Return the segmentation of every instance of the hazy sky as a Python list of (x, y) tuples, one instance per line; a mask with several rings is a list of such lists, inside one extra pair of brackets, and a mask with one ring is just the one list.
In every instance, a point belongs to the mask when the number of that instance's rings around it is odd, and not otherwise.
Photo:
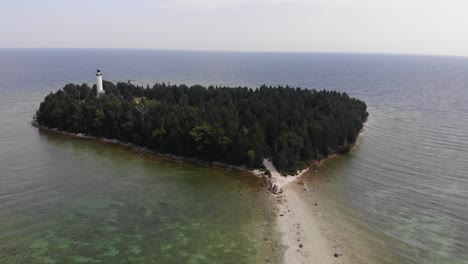
[(0, 47), (63, 47), (86, 48), (131, 48), (255, 51), (357, 52), (468, 55), (468, 0), (259, 0), (87, 0), (2, 0), (0, 4)]

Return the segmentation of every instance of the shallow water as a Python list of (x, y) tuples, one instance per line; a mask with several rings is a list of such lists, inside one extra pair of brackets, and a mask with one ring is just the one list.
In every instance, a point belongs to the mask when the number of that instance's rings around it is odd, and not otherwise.
[(255, 178), (243, 172), (198, 167), (194, 165), (149, 155), (139, 155), (123, 147), (92, 140), (74, 138), (56, 133), (40, 131), (28, 124), (33, 108), (25, 101), (32, 100), (24, 94), (19, 97), (4, 94), (2, 98), (0, 157), (0, 263), (220, 263), (279, 263), (282, 258), (279, 235), (274, 232), (275, 217), (269, 195), (264, 190), (259, 188)]
[[(354, 252), (360, 252), (364, 248), (371, 248), (376, 255), (366, 252), (362, 252), (372, 257), (375, 263), (467, 263), (467, 230), (468, 214), (466, 186), (467, 180), (463, 176), (466, 169), (465, 142), (458, 144), (453, 138), (458, 136), (455, 129), (440, 138), (441, 128), (419, 122), (429, 122), (430, 115), (416, 111), (386, 107), (370, 107), (372, 115), (366, 124), (357, 148), (347, 155), (334, 158), (324, 163), (317, 172), (306, 175), (303, 180), (317, 190), (328, 208), (337, 209), (326, 216), (330, 219), (340, 219), (344, 241)], [(455, 125), (451, 119), (446, 119), (437, 124), (442, 127)], [(422, 137), (419, 129), (426, 129), (428, 133)], [(464, 117), (460, 116), (458, 121), (462, 123)], [(401, 145), (403, 139), (405, 146)]]
[[(134, 233), (143, 235), (144, 242), (136, 242), (138, 255), (150, 258), (173, 256), (173, 260), (184, 262), (199, 258), (197, 251), (209, 257), (208, 262), (222, 257), (247, 262), (257, 257), (256, 253), (245, 253), (244, 248), (263, 247), (262, 252), (273, 250), (276, 246), (262, 243), (262, 232), (252, 240), (246, 239), (246, 232), (237, 232), (244, 227), (255, 231), (260, 226), (270, 230), (268, 213), (258, 213), (269, 208), (250, 185), (248, 180), (226, 177), (223, 172), (189, 166), (142, 159), (119, 148), (92, 142), (41, 133), (29, 126), (30, 118), (44, 96), (70, 82), (93, 83), (96, 65), (102, 66), (104, 79), (115, 81), (132, 81), (144, 85), (155, 82), (226, 85), (286, 85), (344, 91), (367, 102), (370, 116), (358, 150), (323, 167), (328, 176), (330, 198), (348, 224), (359, 231), (347, 234), (378, 245), (377, 252), (388, 252), (382, 262), (390, 263), (468, 263), (468, 142), (468, 58), (452, 57), (347, 54), (182, 52), (175, 51), (121, 50), (0, 50), (0, 242), (0, 256), (11, 261), (50, 255), (87, 262), (86, 257), (98, 256), (118, 259), (113, 254), (133, 256), (133, 244), (113, 241), (111, 237), (125, 241)], [(173, 223), (171, 227), (148, 224), (147, 207), (152, 218)], [(192, 242), (191, 253), (182, 255), (186, 238)], [(223, 246), (223, 250), (202, 250), (212, 244)], [(93, 226), (115, 227), (92, 233)], [(84, 244), (73, 245), (63, 239), (67, 237)], [(168, 245), (164, 244), (168, 238), (162, 230), (172, 230)], [(245, 214), (233, 214), (232, 208), (245, 210)], [(169, 209), (163, 215), (164, 206), (157, 201), (166, 202)], [(200, 223), (200, 229), (191, 226), (191, 221)], [(68, 249), (60, 251), (59, 246), (71, 244)], [(159, 196), (156, 190), (169, 196)]]

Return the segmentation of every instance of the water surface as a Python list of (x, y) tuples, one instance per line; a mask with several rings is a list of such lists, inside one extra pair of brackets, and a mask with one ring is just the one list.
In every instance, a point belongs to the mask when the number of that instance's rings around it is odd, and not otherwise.
[(74, 138), (56, 133), (40, 131), (29, 124), (34, 103), (41, 99), (37, 92), (7, 91), (0, 95), (1, 114), (0, 145), (0, 263), (221, 263), (281, 263), (283, 251), (279, 235), (275, 231), (275, 216), (269, 194), (264, 189), (260, 189), (256, 179), (249, 174), (231, 170), (198, 167), (194, 165), (153, 156), (137, 154), (123, 147), (92, 140)]
[[(227, 259), (237, 256), (240, 260), (251, 261), (255, 253), (249, 254), (245, 250), (263, 239), (262, 231), (255, 239), (247, 239), (242, 227), (252, 230), (269, 225), (268, 214), (259, 213), (259, 208), (267, 208), (254, 191), (250, 190), (248, 181), (222, 176), (221, 172), (139, 159), (121, 150), (91, 142), (46, 135), (29, 126), (30, 117), (44, 96), (70, 82), (93, 84), (95, 68), (100, 65), (105, 79), (112, 81), (129, 81), (144, 85), (154, 82), (250, 86), (266, 85), (286, 85), (344, 91), (367, 102), (370, 114), (359, 149), (351, 154), (328, 164), (320, 171), (328, 176), (333, 202), (344, 214), (343, 218), (382, 250), (390, 253), (381, 262), (391, 263), (468, 263), (468, 103), (468, 59), (459, 57), (411, 56), (362, 54), (252, 53), (127, 50), (0, 50), (0, 145), (0, 222), (1, 238), (0, 255), (11, 260), (12, 256), (62, 254), (68, 259), (76, 255), (87, 257), (116, 253), (131, 257), (131, 243), (118, 249), (110, 237), (126, 241), (133, 234), (145, 234), (142, 239), (149, 239), (150, 243), (136, 242), (139, 256), (171, 256), (179, 262), (197, 258), (198, 246), (224, 243), (222, 250), (202, 250), (209, 261), (220, 256)], [(206, 230), (210, 242), (199, 243), (185, 257), (182, 240), (199, 241)], [(57, 245), (69, 245), (63, 239), (102, 246), (93, 252), (87, 244), (70, 246), (68, 250), (60, 251)], [(233, 214), (231, 209), (247, 210), (245, 214)], [(93, 237), (89, 225), (95, 225), (97, 232)], [(154, 218), (161, 222), (153, 225), (146, 222)], [(190, 225), (198, 222), (203, 233)], [(97, 227), (112, 227), (118, 230), (101, 230)], [(173, 247), (165, 246), (168, 236)], [(164, 223), (174, 224), (165, 231)], [(146, 218), (148, 207), (151, 217)]]

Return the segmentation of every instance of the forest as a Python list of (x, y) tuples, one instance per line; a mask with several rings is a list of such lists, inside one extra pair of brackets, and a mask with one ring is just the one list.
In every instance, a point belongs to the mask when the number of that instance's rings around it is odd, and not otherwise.
[(47, 95), (35, 114), (35, 122), (41, 126), (71, 133), (83, 133), (91, 136), (115, 139), (145, 147), (157, 152), (192, 157), (207, 161), (219, 161), (235, 165), (244, 165), (250, 168), (262, 168), (263, 158), (272, 158), (274, 164), (283, 174), (294, 174), (314, 160), (319, 160), (334, 152), (345, 153), (349, 151), (368, 116), (366, 103), (340, 92), (286, 87), (272, 87), (262, 86), (254, 89), (245, 87), (204, 87), (200, 85), (187, 86), (158, 83), (151, 87), (144, 87), (127, 83), (112, 83), (104, 80), (103, 86), (105, 93), (96, 97), (96, 86), (68, 84), (57, 92)]

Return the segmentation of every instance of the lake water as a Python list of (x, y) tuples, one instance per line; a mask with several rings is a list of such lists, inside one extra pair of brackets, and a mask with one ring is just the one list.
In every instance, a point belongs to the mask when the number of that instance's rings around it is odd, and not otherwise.
[[(347, 230), (356, 230), (362, 240), (375, 241), (374, 247), (385, 252), (387, 257), (375, 262), (396, 263), (468, 263), (468, 129), (468, 58), (388, 55), (290, 53), (243, 53), (132, 50), (44, 50), (0, 49), (0, 263), (30, 263), (39, 260), (44, 263), (59, 263), (126, 262), (130, 261), (186, 263), (248, 263), (279, 262), (282, 254), (278, 236), (273, 230), (275, 220), (268, 195), (259, 189), (253, 180), (241, 173), (205, 168), (137, 155), (123, 148), (88, 140), (81, 140), (39, 131), (28, 124), (44, 96), (68, 83), (93, 83), (96, 67), (102, 68), (104, 79), (112, 81), (131, 81), (144, 85), (156, 82), (235, 86), (285, 85), (344, 91), (367, 102), (370, 114), (359, 148), (350, 154), (327, 163), (318, 172), (325, 179), (322, 190), (333, 202), (341, 219), (346, 219)], [(308, 184), (314, 180), (311, 174), (303, 179)]]

